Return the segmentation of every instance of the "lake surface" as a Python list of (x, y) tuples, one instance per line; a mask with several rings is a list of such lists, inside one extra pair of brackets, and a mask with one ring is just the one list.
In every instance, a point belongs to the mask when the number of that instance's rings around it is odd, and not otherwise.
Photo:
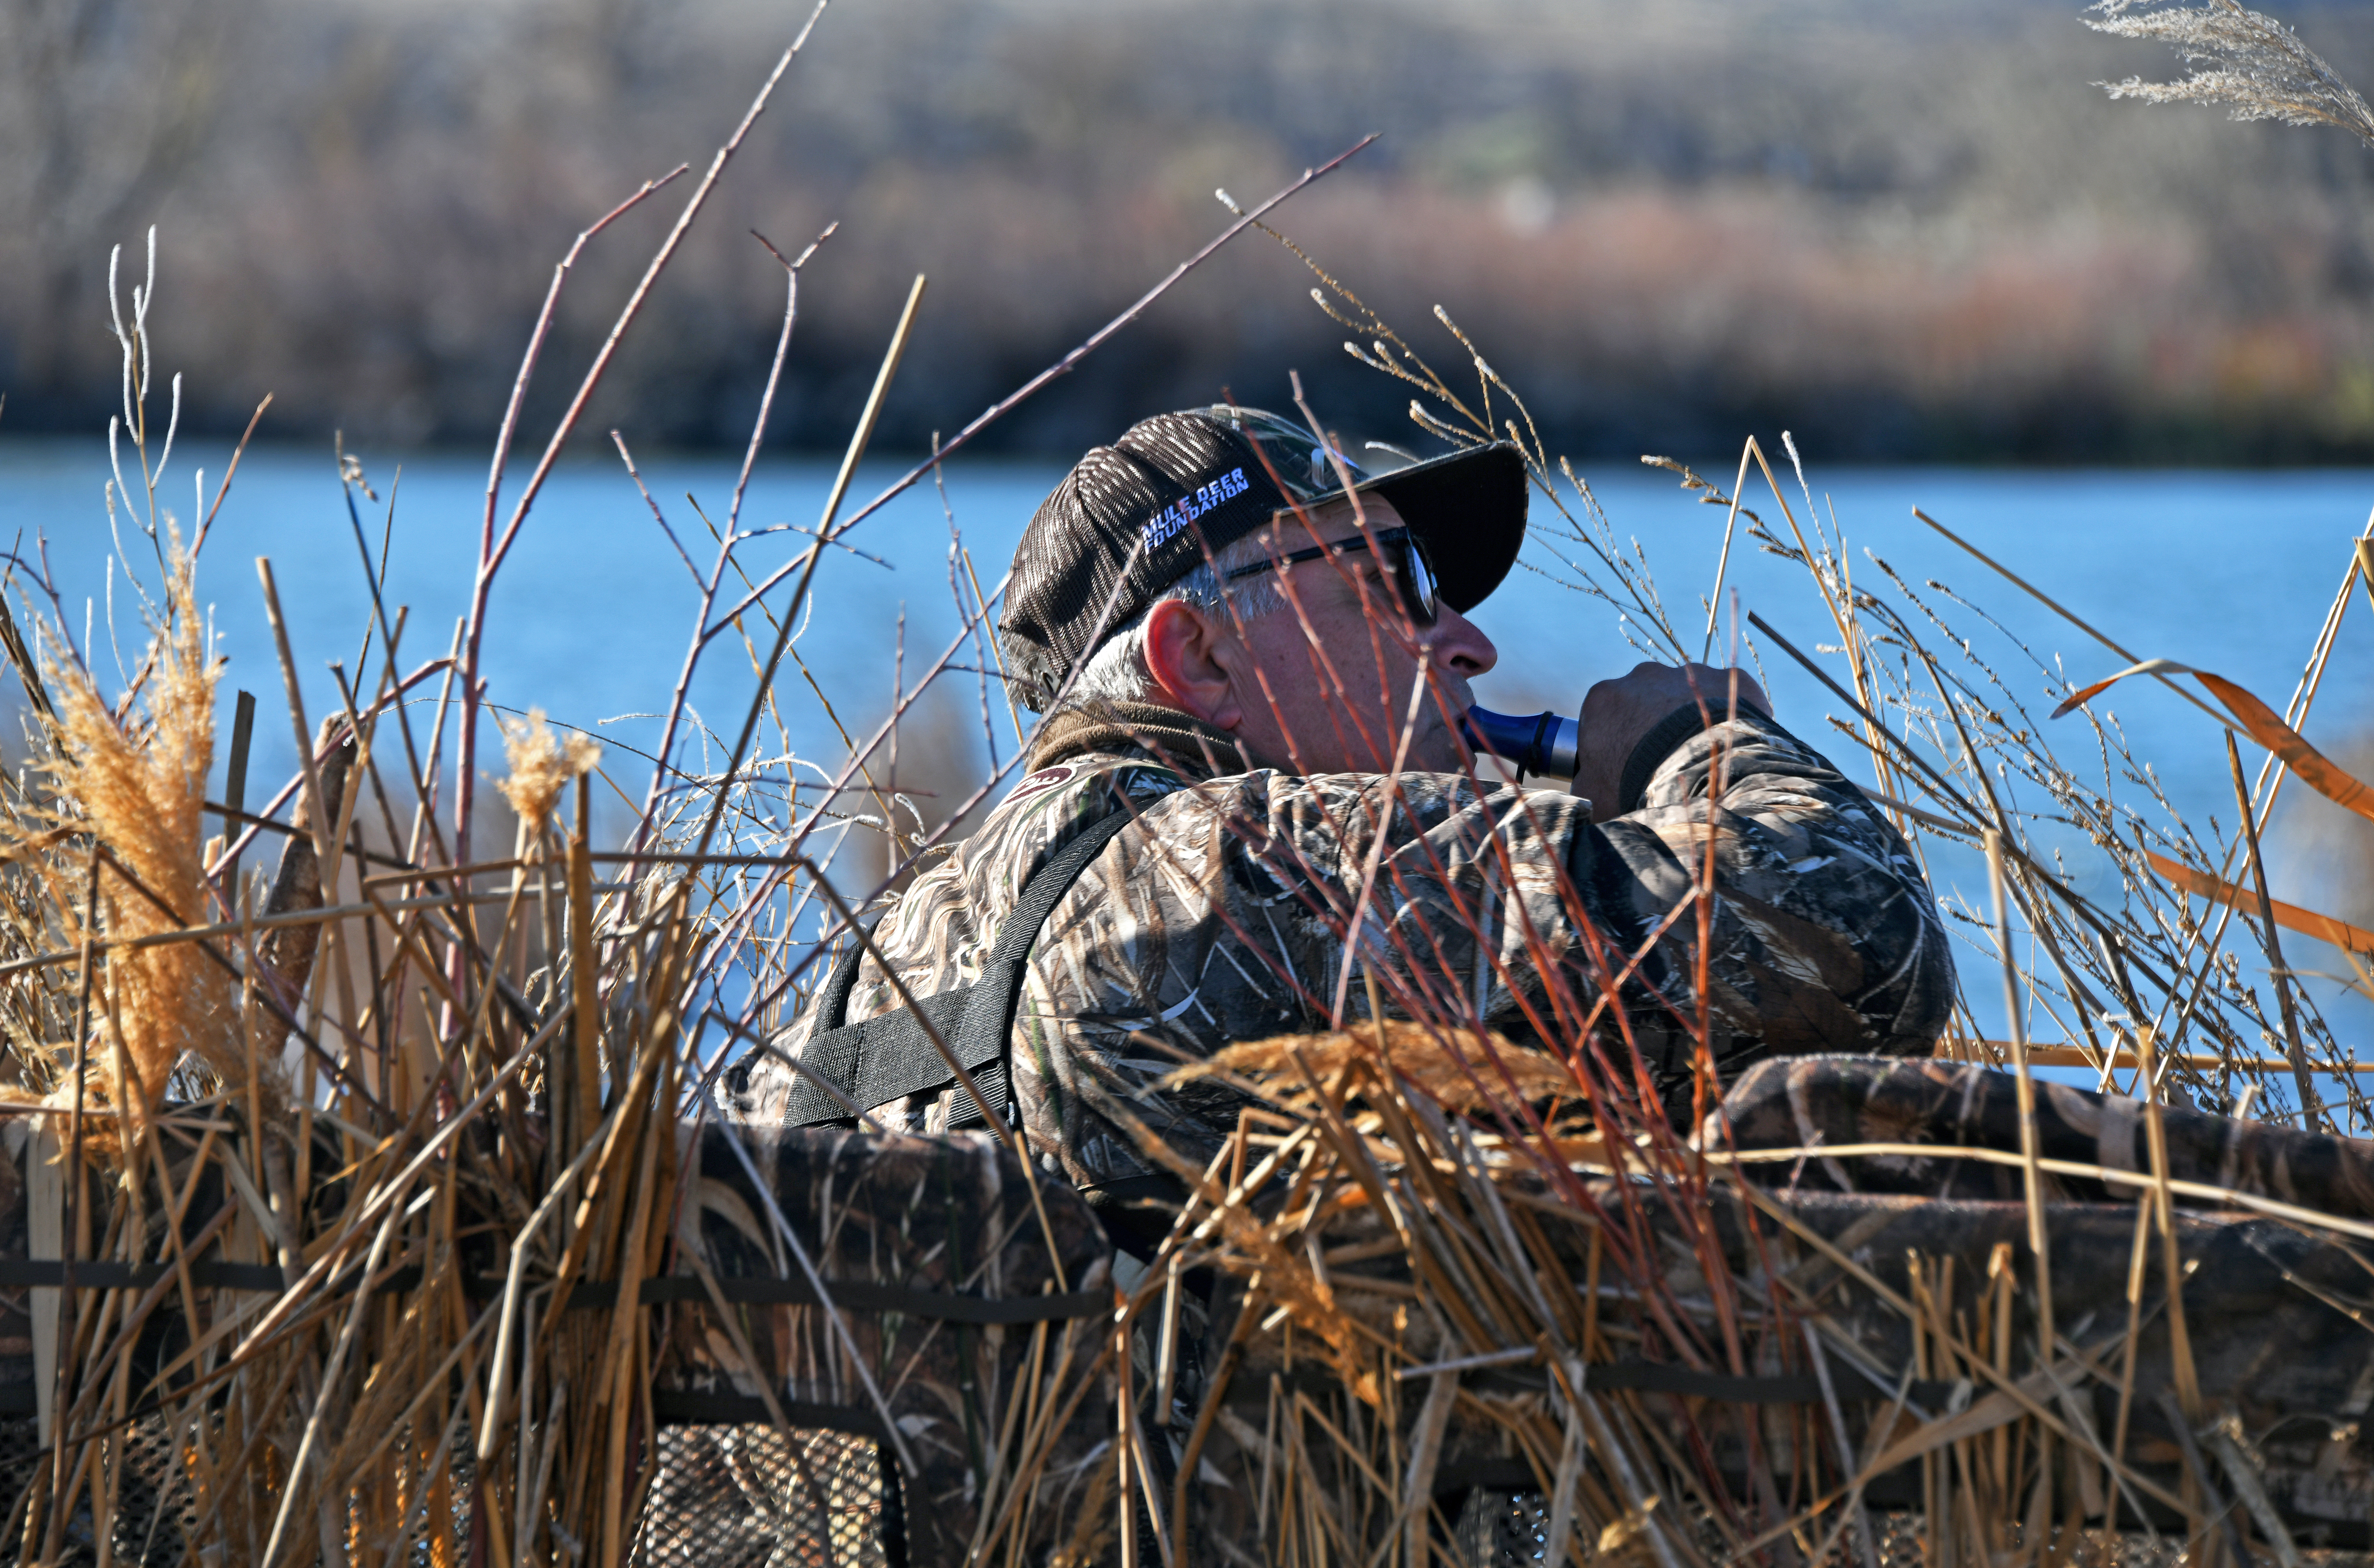
[[(1859, 588), (1881, 583), (1865, 550), (1917, 585), (1933, 579), (1984, 608), (2004, 629), (1923, 588), (2041, 720), (2053, 702), (2044, 672), (2023, 661), (2010, 637), (2086, 681), (2125, 663), (1913, 519), (1918, 505), (2141, 657), (2170, 658), (2229, 676), (2280, 708), (2293, 688), (2374, 501), (2374, 472), (2104, 472), (1834, 468), (1806, 475), (1847, 534)], [(547, 485), (494, 586), (484, 663), (490, 701), (594, 731), (629, 790), (649, 778), (626, 754), (650, 750), (684, 662), (699, 596), (695, 576), (617, 461), (565, 464)], [(262, 701), (250, 800), (276, 789), (295, 756), (253, 558), (271, 557), (314, 719), (336, 706), (326, 661), (355, 669), (370, 611), (369, 587), (330, 451), (266, 447), (250, 451), (203, 553), (199, 587), (228, 663), (223, 690), (253, 689)], [(851, 731), (869, 732), (891, 706), (895, 671), (911, 682), (958, 632), (950, 587), (951, 517), (990, 591), (1058, 465), (952, 463), (942, 494), (919, 486), (864, 522), (847, 542), (887, 565), (836, 550), (823, 565), (799, 652)], [(488, 479), (482, 456), (413, 455), (398, 464), (363, 454), (379, 504), (358, 498), (371, 555), (387, 540), (386, 602), (410, 610), (402, 664), (443, 653), (467, 604)], [(41, 536), (77, 642), (89, 607), (97, 667), (112, 684), (117, 653), (105, 632), (112, 588), (123, 664), (137, 662), (140, 613), (112, 557), (101, 442), (0, 441), (0, 542)], [(1501, 667), (1477, 684), (1481, 701), (1510, 710), (1575, 709), (1586, 686), (1635, 662), (1612, 611), (1541, 573), (1520, 571), (1475, 616), (1501, 648)], [(1583, 469), (1620, 537), (1638, 540), (1694, 649), (1725, 517), (1637, 463), (1602, 462)], [(2187, 814), (2234, 820), (2217, 728), (2169, 692), (2140, 678), (2100, 698)], [(700, 513), (723, 523), (735, 479), (731, 459), (650, 460), (643, 477), (686, 554), (706, 572), (717, 549)], [(2353, 603), (2307, 733), (2332, 752), (2374, 729), (2374, 622)], [(1837, 639), (1803, 570), (1751, 549), (1742, 528), (1727, 579), (1742, 599), (1809, 653)], [(697, 770), (719, 768), (755, 686), (750, 657), (731, 633), (713, 641), (690, 690), (692, 710), (723, 740), (685, 758)], [(741, 509), (741, 530), (816, 526), (833, 476), (830, 463), (785, 461), (759, 464)], [(985, 742), (975, 654), (963, 652), (936, 735), (969, 737), (974, 769), (1012, 757), (1014, 727), (995, 696)], [(2338, 896), (2327, 851), (2283, 824), (2301, 790), (2292, 788), (2272, 848), (2277, 896), (2312, 905)], [(781, 689), (792, 751), (825, 776), (840, 769), (848, 751), (794, 671)], [(1813, 739), (1842, 705), (1769, 646), (1760, 657), (1782, 720)], [(159, 500), (190, 531), (194, 467), (205, 468), (209, 500), (228, 451), (183, 443)], [(2086, 892), (2110, 892), (2105, 862), (2072, 834), (2043, 832)], [(806, 540), (779, 531), (744, 544), (739, 557), (758, 577), (795, 556)], [(1941, 894), (1985, 901), (1983, 872), (1950, 856), (1937, 865)], [(860, 472), (844, 517), (902, 471), (886, 460)], [(1965, 966), (1973, 1006), (1999, 1022), (1999, 991)], [(2067, 755), (2085, 755), (2091, 743), (2074, 718), (2048, 732)], [(121, 540), (154, 582), (150, 545), (128, 522)], [(2331, 1014), (2361, 1036), (2374, 1016), (2349, 1002)], [(1869, 763), (1841, 743), (1827, 748), (1858, 778)], [(1745, 501), (1780, 525), (1760, 480)], [(1692, 460), (1728, 481), (1737, 461)], [(502, 517), (529, 465), (512, 469)], [(501, 771), (491, 740), (480, 767)]]

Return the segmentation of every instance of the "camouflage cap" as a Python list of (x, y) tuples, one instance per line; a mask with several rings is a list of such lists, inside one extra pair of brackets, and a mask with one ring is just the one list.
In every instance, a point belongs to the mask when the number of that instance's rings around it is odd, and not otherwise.
[(1169, 585), (1282, 511), (1342, 497), (1338, 462), (1354, 476), (1350, 492), (1382, 496), (1426, 544), (1442, 602), (1464, 613), (1497, 589), (1515, 561), (1524, 533), (1529, 486), (1523, 459), (1510, 443), (1494, 443), (1388, 469), (1331, 451), (1307, 427), (1263, 411), (1222, 405), (1157, 415), (1135, 424), (1112, 445), (1089, 451), (1040, 506), (1017, 545), (999, 629), (1001, 649), (1018, 700), (1039, 711), (1052, 702), (1075, 667), (1113, 631), (1129, 624)]

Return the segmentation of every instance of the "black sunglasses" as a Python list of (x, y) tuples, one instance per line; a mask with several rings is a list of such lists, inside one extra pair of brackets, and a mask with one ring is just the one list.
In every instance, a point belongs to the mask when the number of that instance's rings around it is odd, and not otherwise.
[[(1404, 610), (1416, 627), (1435, 626), (1439, 613), (1436, 575), (1423, 544), (1409, 528), (1400, 527), (1375, 532), (1374, 540)], [(1334, 556), (1345, 556), (1370, 550), (1370, 539), (1365, 536), (1304, 549), (1228, 572), (1228, 581), (1255, 575), (1281, 567)]]

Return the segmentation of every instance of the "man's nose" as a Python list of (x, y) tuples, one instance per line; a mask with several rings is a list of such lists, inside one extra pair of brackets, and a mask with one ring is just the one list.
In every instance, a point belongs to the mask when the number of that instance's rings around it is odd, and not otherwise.
[(1496, 667), (1498, 656), (1497, 647), (1484, 632), (1460, 612), (1443, 604), (1438, 610), (1438, 619), (1426, 638), (1437, 663), (1472, 679)]

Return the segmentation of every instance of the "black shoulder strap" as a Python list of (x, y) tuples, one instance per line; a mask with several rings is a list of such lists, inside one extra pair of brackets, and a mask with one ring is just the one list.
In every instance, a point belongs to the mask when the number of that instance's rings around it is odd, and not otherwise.
[(847, 1007), (865, 949), (865, 943), (852, 936), (845, 951), (831, 970), (822, 997), (816, 1027), (819, 1030), (838, 1029), (845, 1023)]
[(991, 1104), (951, 1114), (950, 1127), (985, 1125), (989, 1116), (1003, 1114), (1009, 1094), (1005, 1052), (1035, 938), (1057, 903), (1110, 841), (1135, 818), (1134, 810), (1122, 806), (1068, 842), (1029, 879), (974, 984), (916, 999), (917, 1012), (900, 1009), (854, 1025), (843, 1023), (864, 944), (853, 942), (829, 977), (810, 1037), (799, 1051), (800, 1065), (846, 1094), (846, 1104), (803, 1074), (790, 1086), (784, 1125), (797, 1127), (850, 1121), (848, 1104), (869, 1109), (909, 1095), (945, 1090), (958, 1082), (930, 1036), (935, 1031)]

